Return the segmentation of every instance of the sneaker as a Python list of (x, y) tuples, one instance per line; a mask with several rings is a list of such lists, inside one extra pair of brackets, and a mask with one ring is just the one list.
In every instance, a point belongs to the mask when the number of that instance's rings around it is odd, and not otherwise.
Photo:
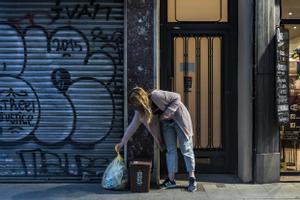
[(197, 191), (197, 183), (196, 178), (192, 177), (190, 177), (189, 180), (189, 184), (187, 189), (189, 192), (193, 192)]
[(166, 189), (175, 188), (176, 186), (176, 182), (174, 181), (176, 180), (172, 181), (167, 177), (161, 185), (160, 183), (160, 189)]

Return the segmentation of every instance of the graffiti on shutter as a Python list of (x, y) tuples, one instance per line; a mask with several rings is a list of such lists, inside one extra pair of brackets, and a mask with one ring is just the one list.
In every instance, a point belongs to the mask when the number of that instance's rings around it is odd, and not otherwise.
[(72, 1), (68, 0), (44, 1), (0, 1), (0, 145), (0, 177), (36, 177), (68, 179), (99, 179), (108, 163), (114, 158), (113, 146), (119, 139), (123, 132), (123, 21), (124, 3), (120, 0), (110, 0), (102, 1), (92, 0)]

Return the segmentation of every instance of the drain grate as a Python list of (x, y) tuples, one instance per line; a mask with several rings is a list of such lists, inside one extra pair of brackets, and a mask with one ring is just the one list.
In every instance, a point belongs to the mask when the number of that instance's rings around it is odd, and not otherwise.
[(204, 186), (202, 184), (198, 184), (197, 187), (198, 190), (197, 191), (201, 192), (205, 192)]
[[(203, 186), (203, 185), (198, 183), (197, 186), (197, 192), (205, 192), (205, 190)], [(184, 186), (180, 187), (178, 188), (180, 188), (182, 192), (187, 192), (187, 187), (182, 187)]]

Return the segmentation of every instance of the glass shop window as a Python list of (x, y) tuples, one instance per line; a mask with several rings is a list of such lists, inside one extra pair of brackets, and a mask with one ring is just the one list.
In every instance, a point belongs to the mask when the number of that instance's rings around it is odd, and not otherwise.
[(293, 172), (300, 173), (300, 0), (281, 0), (281, 18), (284, 29), (288, 32), (288, 40), (286, 45), (288, 46), (288, 52), (289, 78), (288, 82), (289, 86), (289, 96), (288, 100), (289, 108), (289, 123), (285, 125), (280, 127), (280, 139), (281, 167), (281, 172)]
[(280, 132), (280, 140), (281, 162), (281, 172), (300, 172), (300, 24), (285, 24), (284, 29), (288, 31), (289, 39), (288, 43), (289, 51), (289, 123), (286, 125), (281, 127)]
[(281, 0), (281, 13), (282, 19), (300, 19), (300, 0)]

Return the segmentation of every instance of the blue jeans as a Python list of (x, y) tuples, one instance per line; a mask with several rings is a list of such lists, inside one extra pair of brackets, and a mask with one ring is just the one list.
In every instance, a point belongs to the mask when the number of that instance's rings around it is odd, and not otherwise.
[(191, 172), (195, 170), (195, 158), (193, 148), (193, 142), (192, 137), (187, 138), (185, 134), (174, 120), (162, 120), (162, 132), (165, 142), (167, 151), (166, 154), (166, 159), (168, 171), (170, 173), (176, 173), (178, 170), (177, 144), (177, 136), (178, 138), (181, 152), (184, 158), (187, 172)]

